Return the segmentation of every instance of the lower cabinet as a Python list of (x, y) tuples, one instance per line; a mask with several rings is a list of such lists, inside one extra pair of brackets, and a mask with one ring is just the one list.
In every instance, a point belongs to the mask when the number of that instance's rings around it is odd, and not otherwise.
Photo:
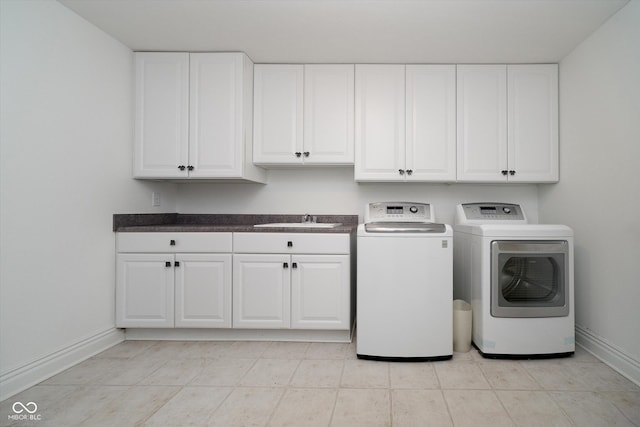
[(350, 299), (350, 264), (348, 255), (297, 255), (292, 257), (291, 306), (291, 327), (298, 329), (349, 329)]
[(232, 276), (231, 233), (117, 233), (116, 276), (116, 327), (166, 328), (181, 327), (190, 328), (230, 328), (232, 324)]
[(230, 328), (232, 324), (231, 314), (232, 310), (232, 290), (231, 286), (232, 258), (231, 254), (192, 254), (176, 256), (176, 261), (181, 264), (175, 270), (175, 327), (183, 327)]
[(231, 254), (117, 254), (117, 283), (116, 326), (121, 327), (188, 327), (227, 328), (231, 327)]
[(233, 283), (234, 305), (233, 326), (237, 328), (281, 328), (304, 329), (349, 329), (350, 299), (350, 264), (348, 255), (295, 255), (273, 254), (236, 254), (234, 258), (234, 276)]
[(116, 326), (123, 328), (221, 328), (281, 330), (285, 329), (350, 332), (352, 324), (352, 293), (354, 289), (351, 247), (353, 236), (346, 234), (290, 233), (118, 233), (116, 263)]
[(234, 256), (233, 265), (233, 328), (349, 330), (351, 326), (351, 300), (354, 281), (351, 272), (351, 236), (346, 234), (301, 233), (233, 233)]
[(117, 254), (116, 267), (117, 272), (116, 289), (116, 327), (174, 327), (174, 271), (172, 267), (175, 256), (167, 254), (127, 254)]
[(233, 306), (233, 326), (237, 328), (258, 328), (277, 329), (290, 327), (290, 255), (256, 254), (235, 254), (234, 258), (233, 287), (234, 301)]

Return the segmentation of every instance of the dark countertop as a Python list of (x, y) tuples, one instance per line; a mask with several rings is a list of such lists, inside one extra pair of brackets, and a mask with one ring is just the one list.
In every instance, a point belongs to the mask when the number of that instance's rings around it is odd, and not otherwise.
[(358, 223), (358, 215), (317, 215), (317, 223), (341, 223), (342, 225), (332, 228), (294, 228), (254, 227), (255, 224), (278, 223), (290, 223), (301, 222), (302, 215), (252, 214), (189, 214), (167, 213), (163, 214), (113, 214), (113, 232), (267, 232), (321, 233), (350, 233), (356, 230)]

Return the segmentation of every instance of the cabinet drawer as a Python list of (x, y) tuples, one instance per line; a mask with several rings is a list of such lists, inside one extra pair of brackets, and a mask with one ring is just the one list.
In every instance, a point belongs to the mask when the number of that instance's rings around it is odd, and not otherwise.
[(315, 234), (305, 233), (233, 233), (233, 239), (234, 253), (285, 253), (308, 254), (348, 254), (350, 249), (350, 238), (349, 234), (323, 234), (319, 233)]
[(208, 253), (221, 252), (232, 252), (232, 233), (210, 233), (196, 232), (192, 233), (174, 232), (170, 233), (142, 232), (140, 233), (117, 233), (116, 238), (116, 252), (142, 252), (146, 253), (163, 252), (177, 253), (194, 252), (204, 252)]

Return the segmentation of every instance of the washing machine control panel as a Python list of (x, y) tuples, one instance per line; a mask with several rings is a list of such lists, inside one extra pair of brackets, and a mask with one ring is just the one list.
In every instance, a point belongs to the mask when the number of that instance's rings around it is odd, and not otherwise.
[(369, 203), (365, 208), (365, 223), (376, 222), (434, 222), (433, 210), (430, 204), (415, 202), (377, 202)]
[(523, 211), (519, 204), (500, 203), (467, 203), (458, 205), (456, 213), (456, 223), (511, 223), (519, 224), (528, 222)]

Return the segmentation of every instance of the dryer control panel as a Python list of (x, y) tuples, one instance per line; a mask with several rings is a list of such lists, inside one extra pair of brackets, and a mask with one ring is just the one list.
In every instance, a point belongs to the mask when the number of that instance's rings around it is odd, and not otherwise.
[(458, 205), (456, 210), (455, 219), (455, 224), (489, 224), (493, 223), (508, 224), (528, 224), (527, 219), (520, 205), (516, 204), (504, 203), (485, 202), (483, 203), (468, 203)]
[(368, 204), (365, 208), (365, 223), (378, 222), (425, 222), (429, 223), (434, 222), (434, 217), (433, 210), (430, 204), (415, 202), (375, 202)]

